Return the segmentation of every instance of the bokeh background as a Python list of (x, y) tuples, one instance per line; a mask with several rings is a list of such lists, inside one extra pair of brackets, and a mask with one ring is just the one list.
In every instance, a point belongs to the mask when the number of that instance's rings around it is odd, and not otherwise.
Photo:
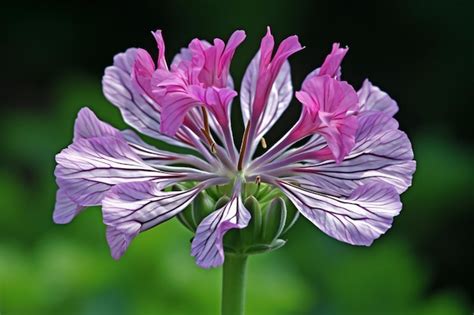
[[(2, 55), (0, 138), (0, 314), (218, 314), (221, 270), (204, 270), (197, 268), (190, 256), (190, 233), (176, 221), (172, 220), (139, 236), (124, 257), (118, 262), (109, 257), (99, 208), (90, 208), (66, 226), (54, 225), (51, 220), (56, 188), (53, 175), (55, 154), (70, 143), (75, 115), (86, 104), (102, 119), (120, 128), (125, 127), (117, 109), (106, 101), (101, 92), (101, 78), (105, 67), (111, 64), (113, 55), (133, 46), (156, 50), (150, 30), (164, 29), (168, 59), (194, 37), (210, 39), (216, 36), (226, 38), (237, 28), (246, 29), (248, 37), (235, 56), (231, 72), (238, 83), (268, 24), (278, 40), (297, 33), (306, 49), (291, 58), (294, 87), (298, 88), (306, 74), (321, 63), (335, 40), (351, 47), (343, 66), (344, 78), (358, 88), (366, 76), (399, 102), (400, 111), (396, 116), (412, 141), (418, 166), (413, 185), (403, 196), (404, 209), (391, 230), (370, 248), (353, 247), (330, 239), (302, 218), (290, 232), (287, 245), (276, 252), (250, 258), (247, 301), (247, 314), (401, 314), (452, 315), (471, 314), (474, 309), (473, 244), (474, 209), (473, 173), (473, 34), (472, 1), (314, 1), (154, 1), (128, 3), (84, 1), (52, 2), (11, 2), (1, 5)], [(267, 142), (273, 142), (284, 133), (288, 121), (297, 119), (299, 106), (295, 101), (284, 122), (278, 124)], [(237, 111), (234, 120), (240, 122)]]

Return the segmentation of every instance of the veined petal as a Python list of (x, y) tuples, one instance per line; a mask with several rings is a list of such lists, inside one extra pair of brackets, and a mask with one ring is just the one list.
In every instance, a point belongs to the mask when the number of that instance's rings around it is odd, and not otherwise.
[(163, 135), (160, 131), (160, 116), (159, 107), (151, 97), (147, 96), (145, 92), (138, 90), (132, 82), (132, 78), (131, 73), (136, 59), (137, 49), (131, 48), (125, 52), (119, 54), (114, 57), (114, 64), (106, 69), (102, 82), (104, 95), (110, 102), (119, 108), (126, 123), (144, 134), (174, 145), (185, 147), (189, 147), (188, 143), (181, 141), (187, 139), (182, 134), (179, 140)]
[(161, 182), (168, 182), (178, 180), (184, 176), (182, 173), (169, 173), (157, 170), (143, 162), (131, 149), (124, 139), (117, 137), (96, 137), (98, 138), (80, 139), (69, 146), (56, 156), (56, 160), (58, 164), (55, 171), (58, 185), (74, 202), (83, 206), (99, 205), (105, 193), (113, 186), (120, 183), (135, 181), (142, 181), (147, 180)]
[(76, 120), (74, 126), (74, 141), (78, 141), (80, 139), (85, 139), (97, 137), (108, 136), (117, 136), (121, 133), (109, 124), (99, 120), (93, 111), (86, 107), (83, 107), (79, 112)]
[[(259, 121), (256, 134), (258, 139), (265, 135), (278, 120), (288, 106), (292, 98), (293, 90), (291, 79), (291, 71), (289, 62), (285, 60), (271, 88), (271, 91), (261, 117)], [(260, 57), (260, 52), (258, 52), (250, 63), (245, 73), (242, 83), (240, 94), (241, 111), (243, 116), (244, 123), (246, 125), (251, 116), (252, 106), (256, 92), (259, 69)]]
[(107, 240), (109, 244), (113, 258), (118, 259), (122, 256), (132, 240), (138, 233), (149, 229), (173, 217), (180, 212), (185, 209), (194, 198), (205, 186), (201, 184), (191, 189), (184, 191), (162, 191), (162, 185), (148, 181), (138, 182), (120, 184), (111, 189), (106, 195), (102, 203), (103, 207), (103, 216), (104, 222), (107, 226)]
[(165, 165), (171, 163), (177, 159), (178, 154), (172, 153), (158, 149), (155, 147), (144, 142), (134, 131), (130, 130), (122, 130), (121, 134), (127, 142), (130, 147), (135, 154), (147, 164), (152, 166), (156, 166)]
[(240, 191), (240, 183), (237, 183), (237, 186), (229, 202), (223, 207), (215, 211), (206, 217), (199, 225), (192, 243), (192, 254), (196, 259), (196, 263), (203, 268), (208, 268), (220, 266), (224, 261), (223, 239), (226, 232), (231, 229), (241, 229), (247, 226), (251, 218), (249, 211), (244, 207)]
[(378, 181), (393, 185), (398, 193), (404, 192), (411, 184), (413, 174), (416, 166), (410, 141), (404, 132), (398, 130), (398, 122), (383, 112), (369, 111), (361, 113), (359, 120), (359, 126), (356, 136), (356, 143), (350, 154), (338, 165), (333, 161), (326, 161), (302, 166), (295, 170), (309, 180), (310, 185), (314, 186), (323, 191), (332, 192), (339, 192), (347, 195), (358, 187), (372, 181)]
[(79, 205), (72, 200), (68, 196), (63, 189), (58, 189), (56, 196), (56, 201), (55, 208), (53, 214), (53, 221), (57, 224), (65, 224), (70, 223), (75, 216), (80, 213), (84, 207)]
[(379, 183), (369, 183), (359, 187), (348, 197), (343, 197), (335, 196), (304, 188), (282, 181), (277, 181), (280, 187), (301, 213), (321, 230), (330, 236), (338, 240), (355, 245), (363, 245), (368, 246), (391, 227), (394, 216), (398, 215), (402, 206), (397, 191), (390, 185)]
[(338, 80), (342, 79), (341, 78), (341, 69), (340, 65), (348, 50), (348, 48), (340, 48), (340, 43), (334, 43), (332, 47), (332, 51), (326, 58), (322, 66), (318, 68), (313, 71), (306, 77), (305, 82), (314, 76), (320, 76), (327, 75)]
[(84, 107), (79, 112), (74, 127), (74, 141), (81, 139), (85, 139), (108, 136), (113, 136), (125, 139), (135, 153), (148, 164), (153, 165), (153, 164), (162, 165), (167, 164), (176, 159), (176, 154), (160, 150), (142, 141), (136, 133), (131, 130), (120, 131), (109, 124), (99, 120), (93, 111), (86, 107)]
[(364, 111), (375, 110), (384, 112), (388, 115), (392, 116), (398, 112), (398, 106), (396, 102), (386, 93), (382, 91), (377, 87), (373, 85), (367, 78), (363, 84), (361, 88), (357, 93), (359, 97), (359, 111), (363, 112)]

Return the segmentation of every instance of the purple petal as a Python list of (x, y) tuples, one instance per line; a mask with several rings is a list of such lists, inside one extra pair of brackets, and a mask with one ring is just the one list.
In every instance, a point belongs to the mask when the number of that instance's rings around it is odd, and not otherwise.
[(411, 184), (412, 178), (416, 165), (413, 155), (411, 144), (406, 134), (399, 130), (397, 121), (383, 112), (363, 112), (359, 118), (359, 126), (356, 136), (356, 143), (350, 154), (339, 165), (332, 161), (326, 161), (301, 167), (299, 171), (306, 173), (306, 177), (312, 185), (326, 191), (339, 193), (347, 195), (359, 186), (375, 180), (387, 183), (394, 186), (398, 193), (404, 192)]
[(398, 215), (402, 206), (397, 192), (392, 186), (381, 183), (370, 183), (359, 187), (348, 197), (343, 197), (335, 196), (304, 188), (282, 181), (278, 181), (278, 184), (302, 214), (321, 230), (330, 236), (338, 240), (355, 245), (363, 245), (368, 246), (391, 227), (394, 216)]
[(120, 132), (121, 134), (127, 142), (131, 149), (136, 154), (144, 161), (149, 165), (153, 166), (157, 166), (169, 164), (176, 160), (177, 154), (172, 153), (158, 149), (155, 147), (144, 142), (136, 133), (131, 130), (125, 130)]
[(75, 216), (84, 208), (73, 201), (68, 196), (63, 189), (58, 189), (56, 196), (56, 201), (55, 208), (53, 214), (53, 221), (57, 224), (65, 224), (70, 223)]
[(114, 64), (106, 69), (102, 82), (104, 95), (110, 102), (119, 108), (126, 123), (145, 134), (173, 145), (188, 147), (188, 145), (182, 142), (164, 135), (160, 131), (160, 117), (159, 108), (155, 101), (148, 96), (143, 92), (137, 89), (133, 83), (131, 73), (136, 57), (137, 49), (131, 48), (125, 52), (119, 54), (114, 57)]
[(184, 191), (174, 191), (166, 192), (161, 190), (162, 185), (147, 181), (141, 182), (126, 183), (115, 186), (107, 193), (102, 203), (103, 209), (103, 216), (104, 222), (107, 226), (107, 238), (113, 258), (118, 259), (122, 256), (132, 240), (138, 233), (149, 229), (171, 218), (186, 208), (193, 199), (205, 186), (199, 185), (191, 189)]
[(150, 180), (167, 182), (174, 178), (180, 178), (183, 174), (175, 173), (166, 173), (158, 170), (144, 163), (131, 149), (124, 139), (117, 137), (97, 137), (99, 138), (80, 139), (69, 146), (56, 156), (56, 160), (58, 164), (55, 171), (58, 185), (73, 201), (83, 206), (99, 205), (105, 193), (114, 185), (126, 182)]
[(246, 227), (250, 220), (250, 214), (243, 204), (239, 191), (233, 195), (231, 200), (223, 207), (215, 211), (205, 218), (199, 225), (192, 243), (192, 254), (196, 259), (196, 263), (203, 268), (208, 268), (220, 266), (224, 261), (224, 256), (223, 241), (224, 235), (228, 230), (236, 228), (241, 229)]
[(85, 139), (104, 136), (116, 136), (120, 133), (117, 129), (106, 123), (99, 120), (93, 111), (86, 107), (84, 107), (79, 111), (78, 116), (75, 122), (74, 129), (74, 141), (81, 139)]
[(377, 87), (373, 85), (367, 78), (363, 84), (361, 88), (357, 93), (359, 97), (359, 101), (360, 111), (365, 111), (372, 110), (381, 111), (391, 116), (398, 112), (398, 106), (396, 102), (386, 93), (382, 91)]

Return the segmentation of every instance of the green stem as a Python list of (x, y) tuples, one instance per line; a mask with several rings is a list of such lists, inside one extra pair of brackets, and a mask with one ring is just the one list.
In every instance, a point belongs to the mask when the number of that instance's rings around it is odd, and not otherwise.
[(222, 315), (244, 315), (245, 282), (245, 277), (247, 261), (247, 255), (226, 255), (223, 268), (222, 297)]

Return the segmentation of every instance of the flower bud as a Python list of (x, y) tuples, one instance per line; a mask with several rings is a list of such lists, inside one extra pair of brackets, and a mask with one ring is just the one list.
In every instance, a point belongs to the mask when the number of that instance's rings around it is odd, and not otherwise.
[(250, 246), (259, 241), (259, 234), (261, 230), (262, 226), (262, 213), (260, 205), (258, 201), (254, 196), (250, 196), (245, 200), (244, 205), (246, 209), (250, 212), (251, 216), (250, 222), (246, 228), (239, 231), (241, 239), (242, 245), (245, 247)]
[[(285, 197), (283, 197), (280, 191), (268, 185), (262, 184), (247, 183), (243, 189), (244, 207), (250, 212), (251, 218), (247, 226), (243, 229), (230, 229), (224, 236), (224, 248), (227, 253), (232, 253), (244, 255), (248, 255), (272, 251), (283, 246), (287, 241), (281, 238), (293, 225), (296, 221), (299, 213), (292, 203)], [(224, 186), (215, 186), (207, 189), (199, 194), (195, 200), (183, 211), (178, 216), (179, 221), (194, 233), (200, 222), (212, 212), (225, 206), (230, 201), (228, 187)], [(176, 185), (171, 188), (177, 190), (181, 190), (185, 188)]]
[(277, 239), (282, 233), (285, 226), (287, 216), (287, 212), (285, 203), (282, 198), (279, 197), (272, 200), (268, 206), (266, 212), (262, 227), (262, 241), (265, 243), (271, 243)]

